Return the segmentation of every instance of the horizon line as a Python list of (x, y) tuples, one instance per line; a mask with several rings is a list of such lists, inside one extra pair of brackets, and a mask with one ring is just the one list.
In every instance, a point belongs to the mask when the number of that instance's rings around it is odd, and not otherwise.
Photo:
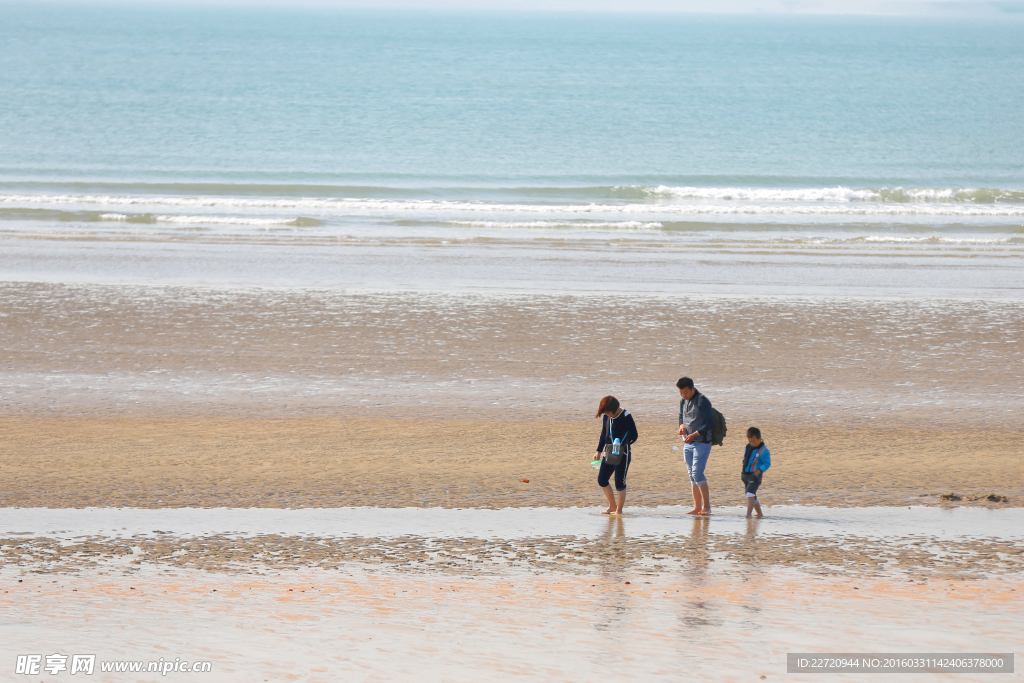
[(493, 0), (487, 3), (476, 0), (31, 0), (0, 0), (0, 7), (26, 5), (36, 8), (43, 6), (72, 6), (101, 8), (204, 9), (275, 9), (344, 11), (504, 13), (529, 14), (601, 14), (743, 16), (815, 16), (973, 18), (1024, 18), (1024, 0), (866, 0), (730, 0), (708, 2), (701, 0)]

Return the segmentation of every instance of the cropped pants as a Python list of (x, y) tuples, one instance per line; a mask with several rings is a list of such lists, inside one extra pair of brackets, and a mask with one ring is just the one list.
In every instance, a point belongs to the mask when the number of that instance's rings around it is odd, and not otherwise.
[(627, 452), (622, 458), (619, 463), (615, 466), (602, 462), (598, 474), (598, 484), (603, 488), (609, 486), (609, 480), (614, 472), (615, 486), (617, 491), (622, 491), (626, 490), (626, 481), (629, 465), (631, 461), (631, 453)]
[(711, 452), (712, 444), (695, 442), (695, 443), (684, 444), (683, 453), (691, 484), (698, 485), (706, 483), (707, 479), (704, 473), (707, 462)]
[(756, 493), (762, 482), (763, 474), (761, 475), (751, 475), (747, 481), (744, 481), (745, 491), (747, 497), (756, 498)]

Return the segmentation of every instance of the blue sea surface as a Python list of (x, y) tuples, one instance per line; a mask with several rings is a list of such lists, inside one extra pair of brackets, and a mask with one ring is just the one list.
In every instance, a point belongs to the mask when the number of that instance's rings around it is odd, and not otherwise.
[(4, 3), (0, 16), (0, 279), (55, 278), (81, 269), (66, 262), (40, 265), (60, 244), (168, 242), (315, 248), (320, 255), (364, 247), (463, 250), (534, 248), (545, 259), (553, 245), (572, 246), (584, 262), (602, 249), (634, 247), (662, 252), (820, 254), (872, 259), (911, 253), (947, 264), (983, 263), (984, 290), (1020, 291), (1024, 229), (1024, 20), (840, 17), (394, 12)]
[(1024, 23), (904, 18), (358, 13), (240, 9), (186, 9), (0, 4), (0, 174), (6, 180), (280, 183), (387, 186), (614, 186), (618, 185), (986, 187), (1024, 190)]

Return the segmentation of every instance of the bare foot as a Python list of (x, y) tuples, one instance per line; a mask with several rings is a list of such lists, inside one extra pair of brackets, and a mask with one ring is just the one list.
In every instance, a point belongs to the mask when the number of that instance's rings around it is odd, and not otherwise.
[(697, 513), (696, 514), (703, 516), (707, 516), (712, 514), (710, 509), (704, 509)]
[(609, 507), (609, 508), (605, 510), (600, 514), (613, 514), (617, 511), (615, 507)]
[(613, 513), (617, 515), (621, 515), (623, 514), (623, 510), (620, 508)]
[(700, 513), (700, 509), (695, 507), (695, 508), (691, 510), (686, 512), (686, 514), (691, 515), (695, 515)]

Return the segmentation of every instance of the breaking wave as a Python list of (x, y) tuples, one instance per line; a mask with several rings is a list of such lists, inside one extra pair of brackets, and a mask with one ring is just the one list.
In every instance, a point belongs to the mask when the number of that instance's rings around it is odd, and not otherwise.
[(185, 224), (236, 225), (270, 226), (275, 225), (302, 227), (318, 226), (324, 224), (320, 220), (306, 217), (284, 218), (268, 218), (237, 216), (187, 215), (138, 214), (104, 213), (98, 215), (98, 220), (150, 224), (154, 223)]
[(986, 188), (913, 188), (893, 187), (854, 189), (844, 187), (783, 189), (771, 188), (672, 187), (662, 185), (654, 187), (642, 186), (621, 187), (617, 190), (635, 190), (641, 195), (653, 197), (670, 197), (682, 199), (733, 201), (798, 202), (831, 202), (918, 203), (973, 204), (1024, 204), (1024, 191)]
[[(70, 211), (99, 207), (104, 220), (219, 223), (316, 225), (317, 218), (194, 215), (196, 211), (243, 212), (309, 212), (332, 216), (361, 215), (446, 214), (451, 221), (472, 214), (590, 215), (627, 215), (643, 222), (643, 216), (685, 215), (918, 216), (1011, 217), (1024, 216), (1024, 192), (1005, 190), (852, 190), (844, 188), (794, 190), (726, 188), (679, 188), (657, 187), (642, 190), (646, 200), (609, 199), (562, 203), (522, 201), (518, 202), (477, 200), (367, 198), (83, 195), (0, 195), (0, 206)], [(183, 216), (170, 215), (174, 209), (194, 212)]]

